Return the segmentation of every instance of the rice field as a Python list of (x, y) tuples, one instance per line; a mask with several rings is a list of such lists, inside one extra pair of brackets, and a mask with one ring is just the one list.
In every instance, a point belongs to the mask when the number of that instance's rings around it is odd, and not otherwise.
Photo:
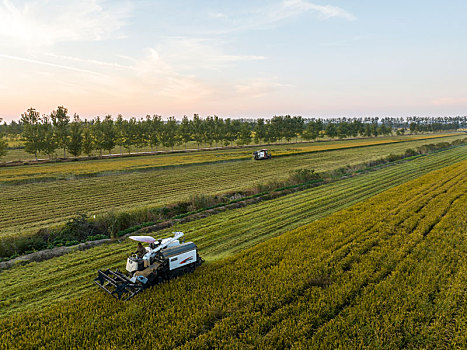
[[(18, 147), (24, 147), (24, 142), (19, 139), (17, 140), (7, 140), (8, 147), (13, 147), (14, 149), (9, 149), (7, 155), (0, 158), (0, 162), (10, 162), (34, 160), (34, 155), (26, 152), (24, 149)], [(413, 135), (395, 136), (381, 136), (377, 138), (378, 141), (391, 140), (403, 140), (427, 138), (434, 138), (443, 137), (456, 134), (447, 132), (445, 133), (433, 133)], [(146, 146), (138, 148), (132, 148), (130, 153), (147, 152), (163, 152), (172, 151), (172, 148), (169, 148), (161, 146), (153, 148)], [(187, 150), (194, 151), (198, 151), (198, 143), (191, 141), (186, 144), (175, 145), (173, 149), (177, 151), (183, 151)], [(127, 150), (118, 146), (111, 150), (112, 155), (128, 154)], [(351, 140), (335, 141), (327, 137), (324, 137), (318, 141), (328, 143), (352, 142), (356, 140)], [(216, 147), (216, 145), (201, 143), (199, 149), (207, 149)], [(53, 158), (62, 157), (63, 155), (63, 150), (58, 149)], [(48, 155), (39, 153), (38, 156), (39, 159), (48, 159)], [(299, 137), (297, 142), (308, 144), (309, 142)], [(91, 156), (99, 156), (99, 152), (94, 150)], [(280, 145), (269, 145), (268, 147), (274, 146), (280, 149)], [(247, 155), (251, 154), (250, 148), (247, 148)], [(252, 145), (250, 147), (261, 147)], [(362, 140), (369, 140), (367, 139), (359, 139)], [(293, 145), (294, 143), (289, 144)]]
[[(73, 178), (107, 175), (114, 173), (125, 173), (139, 171), (148, 171), (161, 169), (174, 166), (201, 165), (230, 161), (242, 161), (251, 159), (254, 148), (229, 149), (181, 153), (173, 153), (133, 157), (116, 158), (82, 161), (73, 161), (53, 163), (35, 164), (24, 166), (13, 166), (0, 168), (0, 184), (22, 184), (31, 182), (75, 179)], [(456, 139), (465, 137), (465, 134), (439, 134), (435, 135), (427, 135), (395, 137), (386, 137), (371, 139), (361, 139), (337, 141), (315, 142), (300, 143), (283, 145), (271, 145), (269, 148), (275, 157), (352, 148), (394, 144), (417, 141), (433, 143), (434, 142), (451, 142)]]
[[(145, 348), (171, 349), (216, 348), (369, 348), (461, 348), (467, 343), (465, 289), (467, 267), (464, 257), (467, 252), (465, 210), (467, 161), (462, 161), (400, 185), (317, 221), (297, 228), (227, 258), (204, 265), (193, 273), (156, 287), (124, 303), (93, 291), (82, 291), (81, 297), (66, 301), (53, 300), (48, 308), (33, 304), (26, 310), (0, 320), (0, 344), (13, 348)], [(62, 274), (74, 277), (80, 264), (92, 264), (102, 256), (114, 254), (111, 250), (100, 248), (73, 265), (60, 264), (67, 256), (57, 259), (40, 273), (40, 277), (51, 272), (57, 277), (56, 295), (60, 297), (69, 280)], [(345, 192), (347, 197), (354, 191), (350, 188)], [(380, 171), (395, 171), (395, 166)], [(9, 276), (10, 285), (16, 279)], [(430, 156), (419, 159), (426, 161)], [(26, 298), (19, 302), (28, 303)]]
[[(326, 217), (335, 212), (367, 199), (381, 192), (417, 178), (431, 171), (456, 163), (460, 169), (465, 169), (467, 162), (457, 163), (467, 157), (456, 149), (451, 149), (403, 163), (394, 165), (363, 175), (338, 181), (276, 199), (225, 212), (195, 221), (179, 225), (170, 229), (157, 233), (157, 237), (169, 236), (171, 231), (184, 231), (187, 239), (193, 241), (199, 246), (201, 254), (209, 263), (222, 260), (286, 232)], [(26, 310), (38, 310), (61, 299), (71, 299), (84, 295), (97, 287), (91, 282), (98, 269), (117, 268), (124, 270), (127, 255), (135, 249), (135, 242), (126, 240), (121, 243), (100, 246), (86, 251), (79, 251), (47, 261), (20, 266), (0, 273), (0, 315), (4, 316)], [(33, 281), (28, 276), (35, 276)]]
[[(359, 164), (386, 156), (392, 153), (399, 154), (408, 149), (432, 142), (428, 140), (422, 140), (367, 147), (359, 147), (321, 152), (308, 153), (276, 158), (269, 161), (256, 162), (249, 159), (244, 161), (194, 165), (186, 167), (173, 167), (126, 173), (104, 173), (99, 176), (40, 182), (17, 185), (0, 185), (0, 236), (24, 235), (45, 227), (61, 224), (79, 212), (97, 215), (113, 210), (118, 211), (127, 211), (148, 207), (161, 206), (186, 200), (193, 194), (217, 194), (245, 190), (274, 179), (285, 179), (292, 170), (306, 168), (320, 172), (336, 169), (343, 166)], [(465, 147), (461, 147), (457, 153), (460, 158), (465, 156)]]

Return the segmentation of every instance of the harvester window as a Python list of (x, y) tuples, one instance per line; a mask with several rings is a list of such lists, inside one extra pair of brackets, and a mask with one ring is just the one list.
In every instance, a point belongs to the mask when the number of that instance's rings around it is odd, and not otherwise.
[(141, 243), (142, 242), (139, 242), (137, 247), (137, 251), (134, 253), (136, 253), (138, 257), (142, 258), (147, 252), (146, 250)]

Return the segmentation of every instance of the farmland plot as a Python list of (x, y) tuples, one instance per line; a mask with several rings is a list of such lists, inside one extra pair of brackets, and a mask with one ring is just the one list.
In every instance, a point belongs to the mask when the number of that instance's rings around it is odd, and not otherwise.
[[(148, 207), (161, 206), (186, 200), (193, 194), (217, 194), (248, 189), (272, 179), (283, 179), (289, 175), (289, 171), (304, 168), (320, 171), (332, 170), (347, 165), (353, 165), (372, 160), (394, 153), (403, 153), (408, 147), (415, 147), (430, 142), (425, 140), (384, 145), (296, 155), (259, 162), (255, 162), (251, 160), (184, 167), (177, 167), (141, 172), (118, 174), (104, 174), (98, 177), (64, 180), (16, 185), (0, 185), (0, 236), (17, 235), (26, 234), (51, 225), (61, 224), (79, 212), (84, 212), (95, 215), (113, 210), (124, 211)], [(465, 156), (465, 146), (460, 148), (458, 157)]]
[[(346, 179), (243, 208), (229, 211), (192, 222), (179, 225), (169, 230), (157, 233), (157, 236), (164, 236), (175, 230), (185, 232), (187, 240), (192, 240), (199, 246), (202, 257), (210, 262), (226, 257), (290, 230), (317, 220), (388, 189), (420, 176), (428, 172), (459, 161), (458, 149), (452, 149), (386, 168), (360, 176)], [(61, 298), (71, 298), (86, 294), (89, 290), (97, 288), (89, 282), (95, 277), (97, 269), (114, 268), (124, 270), (127, 254), (135, 249), (134, 242), (127, 240), (122, 243), (102, 246), (85, 251), (72, 253), (52, 260), (11, 269), (6, 272), (0, 272), (0, 278), (9, 277), (0, 283), (0, 311), (3, 316), (26, 309), (34, 309), (46, 306)], [(35, 276), (33, 281), (27, 276)]]
[[(373, 197), (323, 219), (288, 232), (229, 258), (203, 266), (192, 274), (164, 284), (137, 296), (128, 303), (119, 302), (104, 295), (89, 293), (77, 299), (61, 303), (59, 307), (21, 313), (0, 321), (1, 343), (20, 348), (102, 347), (106, 348), (141, 347), (168, 349), (210, 348), (223, 347), (227, 348), (330, 347), (411, 347), (438, 348), (445, 344), (462, 346), (466, 339), (466, 320), (462, 313), (465, 308), (465, 282), (466, 260), (461, 258), (467, 250), (465, 218), (467, 161), (431, 173)], [(147, 327), (140, 327), (143, 314)]]
[[(432, 139), (436, 143), (435, 139), (459, 135), (459, 133), (437, 133), (433, 134), (427, 134), (396, 136), (389, 136), (379, 137), (374, 139), (362, 138), (350, 140), (340, 140), (320, 139), (318, 143), (303, 142), (297, 143), (268, 145), (267, 147), (273, 148), (276, 154), (296, 153), (327, 149), (331, 146), (335, 149), (344, 148), (354, 145), (381, 144), (426, 139)], [(219, 160), (219, 158), (234, 159), (249, 157), (255, 148), (264, 146), (252, 146), (239, 148), (216, 150), (210, 149), (208, 159), (211, 161)], [(189, 159), (184, 159), (185, 153), (172, 153), (166, 154), (160, 153), (156, 157), (149, 160), (149, 166), (154, 165), (154, 159), (161, 160), (161, 165), (167, 162), (172, 163), (176, 161), (180, 163), (193, 162)], [(6, 155), (0, 159), (0, 162), (33, 160), (34, 156), (25, 152), (24, 149), (10, 149)], [(189, 146), (189, 157), (194, 157), (197, 162), (202, 161), (206, 161), (204, 158), (206, 153), (202, 148), (202, 152), (197, 152), (197, 145), (192, 142)], [(142, 160), (141, 157), (135, 157), (132, 164), (144, 167), (148, 160)], [(128, 152), (117, 147), (112, 150), (112, 155), (126, 155)], [(111, 159), (110, 163), (104, 164), (105, 171), (115, 170), (112, 166)], [(147, 147), (138, 150), (140, 152), (151, 152), (156, 150)], [(87, 166), (79, 164), (80, 172), (87, 172)], [(176, 146), (175, 149), (179, 151), (184, 151), (184, 146)], [(39, 155), (39, 158), (47, 159), (48, 155)], [(24, 143), (19, 142), (12, 146), (20, 146)], [(161, 147), (159, 150), (167, 151), (167, 148)], [(99, 152), (93, 152), (94, 156), (98, 156)], [(203, 147), (213, 148), (212, 146), (204, 145)], [(64, 166), (63, 171), (66, 171), (67, 166)], [(137, 152), (137, 149), (132, 151)], [(148, 158), (147, 156), (142, 158)], [(171, 160), (165, 160), (166, 158)]]
[[(70, 180), (81, 177), (103, 176), (115, 173), (123, 173), (156, 170), (174, 166), (210, 164), (218, 162), (251, 160), (251, 148), (246, 149), (232, 149), (200, 152), (165, 154), (150, 156), (105, 159), (75, 162), (48, 163), (25, 166), (17, 166), (0, 168), (0, 184), (22, 184), (30, 182), (62, 180)], [(384, 138), (380, 139), (362, 139), (343, 141), (336, 141), (270, 146), (275, 157), (280, 156), (344, 149), (382, 145), (386, 145), (410, 142), (410, 147), (416, 147), (422, 144), (437, 142), (448, 142), (465, 137), (464, 133), (454, 135), (431, 135)]]

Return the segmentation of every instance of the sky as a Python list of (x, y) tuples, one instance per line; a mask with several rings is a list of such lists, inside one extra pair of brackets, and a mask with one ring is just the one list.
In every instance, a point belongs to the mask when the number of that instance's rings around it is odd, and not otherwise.
[(288, 114), (306, 117), (425, 116), (454, 116), (467, 114), (467, 27), (465, 23), (467, 0), (333, 0), (211, 1), (161, 0), (113, 1), (91, 0), (0, 0), (0, 117), (7, 121), (16, 120), (31, 106), (45, 115), (62, 105), (83, 118), (122, 114), (125, 118), (157, 114), (166, 117), (198, 114), (237, 118), (254, 118)]

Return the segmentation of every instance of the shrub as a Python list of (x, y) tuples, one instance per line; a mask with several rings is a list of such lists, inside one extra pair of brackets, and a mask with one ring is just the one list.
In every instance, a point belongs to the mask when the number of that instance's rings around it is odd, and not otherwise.
[(212, 206), (216, 204), (216, 202), (213, 196), (206, 195), (202, 194), (195, 194), (190, 197), (188, 209), (190, 211), (197, 210), (205, 208)]
[(386, 157), (387, 162), (388, 161), (391, 162), (399, 160), (403, 158), (403, 157), (404, 156), (400, 155), (391, 154)]
[(411, 149), (407, 149), (404, 154), (406, 156), (404, 157), (409, 157), (413, 156), (418, 155), (418, 152), (416, 150), (409, 148)]
[(428, 145), (424, 145), (417, 147), (417, 152), (421, 154), (425, 154), (429, 153), (435, 149), (436, 149), (436, 146), (433, 144), (426, 144)]
[(43, 237), (36, 235), (29, 235), (31, 236), (9, 237), (5, 237), (0, 240), (0, 257), (10, 257), (14, 255), (20, 255), (24, 254), (28, 251), (32, 251), (39, 250), (47, 248), (47, 241), (44, 241)]
[(465, 139), (457, 139), (451, 142), (453, 143), (450, 144), (455, 145), (460, 145), (467, 142), (467, 138), (463, 138)]
[(322, 177), (317, 173), (316, 173), (314, 169), (297, 169), (292, 171), (291, 170), (289, 177), (289, 182), (292, 184), (296, 184), (305, 183), (314, 180), (319, 179)]
[(87, 215), (82, 213), (78, 213), (77, 215), (68, 221), (55, 237), (55, 240), (70, 241), (81, 241), (86, 240), (88, 236), (93, 235), (98, 230), (94, 223), (89, 220)]
[(435, 145), (435, 149), (440, 149), (447, 148), (452, 145), (448, 142), (441, 142), (436, 144)]

